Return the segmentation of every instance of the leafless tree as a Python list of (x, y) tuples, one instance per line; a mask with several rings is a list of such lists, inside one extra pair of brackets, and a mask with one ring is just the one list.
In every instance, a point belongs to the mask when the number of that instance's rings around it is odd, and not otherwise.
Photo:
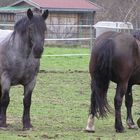
[(103, 11), (99, 12), (98, 18), (100, 18), (97, 20), (104, 20), (119, 21), (131, 21), (133, 17), (137, 16), (136, 15), (136, 12), (138, 7), (137, 2), (138, 4), (138, 0), (122, 0), (124, 1), (120, 0), (107, 0), (101, 1), (103, 0), (97, 0), (96, 2), (103, 7)]
[(97, 5), (98, 4), (102, 7), (101, 11), (97, 12), (96, 16), (95, 21), (102, 21), (100, 20), (109, 21), (117, 21), (132, 22), (134, 24), (135, 24), (139, 25), (140, 28), (140, 16), (139, 17), (140, 9), (140, 0), (122, 0), (124, 1), (120, 0), (96, 0)]
[(6, 6), (11, 4), (19, 0), (0, 0), (0, 6)]

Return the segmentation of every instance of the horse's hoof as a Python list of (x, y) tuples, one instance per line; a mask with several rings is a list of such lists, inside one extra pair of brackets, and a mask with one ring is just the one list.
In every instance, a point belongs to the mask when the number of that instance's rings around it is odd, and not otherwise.
[(7, 127), (0, 127), (0, 130), (7, 130)]
[(84, 132), (91, 133), (95, 133), (95, 130), (92, 130), (84, 129)]
[(90, 128), (88, 126), (85, 130), (84, 128), (84, 132), (93, 133), (95, 132), (95, 128), (94, 127)]
[(31, 131), (34, 129), (31, 127), (27, 127), (29, 128), (25, 127), (21, 130), (26, 131), (32, 130)]
[(8, 124), (2, 123), (0, 124), (0, 128), (7, 128), (9, 126), (7, 125)]
[(23, 127), (23, 131), (26, 131), (34, 129), (32, 128), (34, 127), (30, 124), (29, 126), (25, 126)]
[(137, 130), (139, 128), (135, 125), (128, 125), (128, 129), (132, 129)]
[(124, 130), (116, 130), (117, 133), (124, 133)]
[(122, 129), (116, 129), (116, 132), (119, 133), (124, 133), (124, 128), (120, 128)]
[(8, 125), (4, 124), (6, 125), (0, 125), (0, 130), (7, 130)]

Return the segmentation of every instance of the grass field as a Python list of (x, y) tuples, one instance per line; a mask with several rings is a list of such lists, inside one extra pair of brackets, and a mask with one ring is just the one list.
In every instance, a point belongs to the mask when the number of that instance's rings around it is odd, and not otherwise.
[[(48, 57), (44, 56), (41, 60), (41, 71), (38, 76), (37, 81), (36, 87), (34, 91), (32, 99), (31, 114), (31, 118), (33, 126), (33, 130), (27, 131), (22, 131), (22, 125), (21, 120), (23, 107), (22, 102), (23, 95), (22, 97), (23, 90), (21, 86), (12, 87), (10, 95), (11, 99), (8, 109), (7, 114), (7, 121), (9, 125), (7, 130), (0, 130), (0, 140), (58, 140), (140, 140), (140, 129), (136, 130), (130, 130), (126, 128), (125, 122), (126, 116), (126, 111), (123, 103), (122, 112), (122, 119), (127, 132), (119, 134), (115, 132), (114, 127), (114, 109), (113, 104), (115, 89), (115, 84), (111, 83), (109, 90), (108, 99), (110, 104), (112, 108), (112, 113), (110, 113), (106, 119), (100, 119), (95, 122), (96, 129), (96, 133), (87, 133), (83, 132), (84, 127), (85, 128), (88, 115), (89, 106), (90, 102), (90, 78), (88, 72), (88, 68), (89, 56), (62, 57)], [(87, 48), (45, 48), (44, 54), (59, 54), (82, 53), (88, 53), (91, 51)], [(140, 96), (139, 92), (140, 88), (139, 86), (135, 86), (133, 90), (134, 94), (134, 102), (133, 113), (135, 122), (139, 118), (140, 106)]]
[[(41, 69), (43, 70), (52, 71), (76, 71), (74, 70), (86, 71), (88, 70), (88, 66), (89, 56), (75, 56), (77, 57), (71, 56), (70, 57), (64, 56), (65, 57), (61, 56), (55, 56), (57, 57), (51, 56), (47, 56), (49, 57), (43, 56), (45, 57), (42, 57), (41, 65)], [(49, 47), (44, 50), (44, 56), (45, 54), (50, 55), (55, 55), (53, 54), (58, 55), (65, 54), (90, 54), (90, 49), (88, 48), (59, 48), (61, 47), (57, 48), (57, 47), (55, 48)]]

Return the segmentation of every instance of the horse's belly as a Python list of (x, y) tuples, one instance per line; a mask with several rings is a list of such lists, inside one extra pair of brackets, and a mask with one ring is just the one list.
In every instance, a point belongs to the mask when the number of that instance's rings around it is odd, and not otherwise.
[(134, 75), (130, 77), (129, 83), (134, 84), (140, 84), (140, 74), (138, 75)]
[(15, 77), (11, 78), (11, 85), (15, 86), (13, 85), (20, 85), (18, 84), (25, 85), (35, 79), (33, 78), (38, 74), (36, 73), (32, 74), (26, 74), (21, 77)]
[(39, 67), (33, 67), (31, 68), (23, 70), (25, 71), (20, 71), (14, 74), (11, 78), (11, 83), (12, 85), (16, 85), (20, 84), (24, 85), (32, 81), (33, 79), (34, 81), (34, 76), (35, 78), (38, 72)]

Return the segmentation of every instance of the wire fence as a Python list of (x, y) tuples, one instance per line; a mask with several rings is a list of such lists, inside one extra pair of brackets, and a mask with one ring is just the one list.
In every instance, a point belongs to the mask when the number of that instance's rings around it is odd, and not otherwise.
[[(82, 25), (64, 24), (53, 24), (51, 25), (47, 25), (47, 30), (45, 40), (45, 44), (57, 46), (67, 46), (65, 45), (72, 46), (76, 46), (74, 45), (85, 47), (91, 47), (95, 38), (95, 31), (93, 25)], [(5, 29), (3, 30), (9, 29), (13, 30), (14, 24), (0, 24), (0, 29)]]
[[(85, 47), (89, 47), (89, 49), (91, 49), (93, 45), (95, 38), (96, 38), (95, 33), (95, 29), (93, 25), (82, 25), (64, 24), (53, 24), (51, 25), (47, 25), (47, 30), (45, 40), (45, 44), (49, 45), (58, 46), (76, 46), (74, 45)], [(63, 54), (59, 55), (55, 54), (53, 55), (44, 55), (44, 57), (57, 56), (79, 56), (84, 55), (82, 56), (90, 55), (88, 54)], [(13, 30), (14, 25), (12, 24), (0, 24), (0, 29), (9, 29)], [(139, 30), (140, 30), (140, 29), (134, 29), (134, 31)]]
[(93, 25), (78, 25), (66, 24), (56, 25), (58, 24), (55, 24), (51, 25), (47, 25), (47, 32), (46, 36), (47, 34), (45, 41), (48, 43), (46, 44), (63, 45), (72, 45), (87, 46), (85, 47), (89, 46), (91, 47), (93, 43), (93, 41), (95, 38), (94, 33), (94, 29)]

